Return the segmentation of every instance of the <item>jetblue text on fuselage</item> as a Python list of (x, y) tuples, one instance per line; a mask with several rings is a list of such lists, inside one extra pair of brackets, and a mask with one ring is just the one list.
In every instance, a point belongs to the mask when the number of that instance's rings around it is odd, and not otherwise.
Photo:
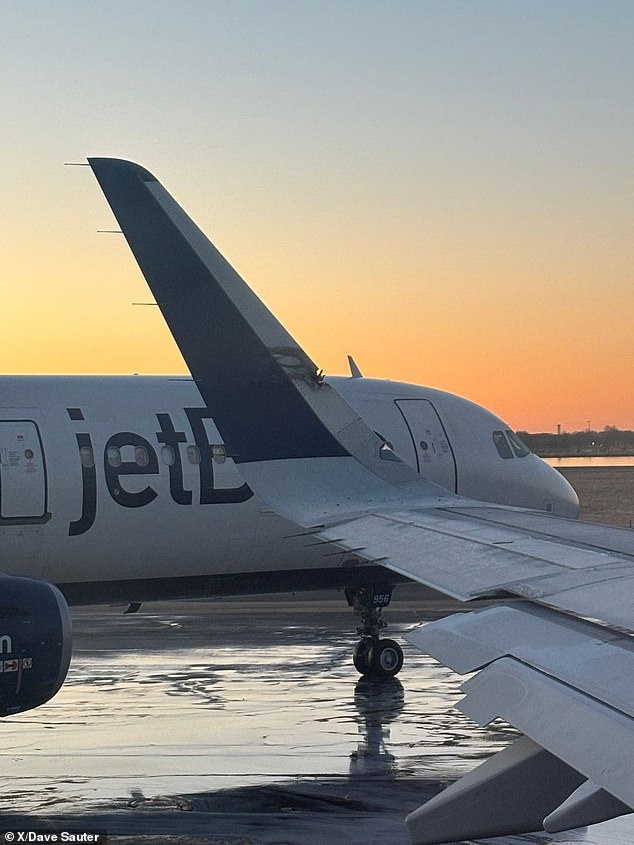
[[(214, 482), (213, 451), (203, 420), (212, 418), (207, 408), (184, 408), (191, 432), (190, 438), (185, 431), (177, 430), (169, 413), (155, 413), (159, 429), (155, 434), (157, 448), (142, 434), (130, 431), (120, 431), (111, 435), (103, 445), (103, 459), (101, 463), (106, 489), (113, 500), (122, 507), (135, 508), (146, 506), (159, 496), (159, 492), (151, 482), (140, 491), (132, 492), (125, 489), (121, 478), (136, 476), (159, 477), (159, 449), (167, 447), (170, 457), (168, 464), (170, 498), (178, 505), (189, 506), (193, 505), (193, 491), (185, 488), (180, 446), (192, 438), (197, 452), (197, 468), (199, 476), (199, 498), (197, 505), (241, 503), (254, 495), (246, 483), (232, 488), (217, 488)], [(98, 496), (97, 471), (97, 453), (89, 431), (77, 431), (75, 435), (82, 472), (82, 508), (80, 518), (69, 523), (69, 536), (78, 536), (88, 531), (95, 522)], [(121, 451), (127, 447), (144, 450), (144, 462), (122, 460), (115, 462), (111, 458), (113, 450)], [(68, 408), (69, 418), (78, 423), (77, 427), (87, 428), (84, 415), (80, 408)]]

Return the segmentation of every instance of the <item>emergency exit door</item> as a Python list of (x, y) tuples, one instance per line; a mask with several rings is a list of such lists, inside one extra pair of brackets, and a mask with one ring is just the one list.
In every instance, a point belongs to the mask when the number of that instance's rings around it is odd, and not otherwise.
[(38, 429), (33, 421), (0, 421), (0, 519), (32, 519), (43, 518), (46, 513), (46, 482), (44, 460)]
[(426, 478), (453, 492), (456, 492), (456, 466), (453, 451), (441, 421), (432, 403), (425, 399), (398, 399), (396, 404), (404, 417), (414, 444), (418, 471)]

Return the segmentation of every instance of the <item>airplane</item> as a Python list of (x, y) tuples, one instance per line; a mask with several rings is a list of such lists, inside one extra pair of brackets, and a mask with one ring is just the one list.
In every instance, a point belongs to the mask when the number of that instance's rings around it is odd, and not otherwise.
[(11, 377), (2, 380), (0, 467), (0, 528), (6, 601), (0, 609), (0, 644), (5, 658), (0, 706), (4, 715), (47, 701), (63, 682), (70, 655), (69, 603), (126, 601), (132, 610), (141, 602), (163, 597), (203, 596), (331, 587), (342, 588), (362, 620), (354, 661), (360, 672), (391, 676), (401, 668), (403, 651), (396, 642), (380, 638), (381, 612), (397, 582), (410, 579), (465, 603), (481, 597), (496, 601), (493, 607), (457, 615), (412, 632), (409, 639), (459, 672), (483, 671), (468, 682), (464, 710), (484, 723), (502, 715), (526, 735), (407, 818), (413, 844), (584, 824), (633, 810), (634, 784), (628, 765), (632, 742), (632, 570), (634, 535), (626, 530), (579, 523), (577, 497), (564, 479), (527, 450), (511, 429), (487, 410), (443, 391), (363, 378), (354, 366), (350, 378), (327, 379), (150, 172), (132, 162), (91, 157), (90, 164), (185, 359), (193, 378)]

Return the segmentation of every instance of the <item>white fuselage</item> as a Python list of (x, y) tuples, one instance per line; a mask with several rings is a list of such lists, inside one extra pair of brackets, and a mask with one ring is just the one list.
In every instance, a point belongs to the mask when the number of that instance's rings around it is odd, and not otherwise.
[[(160, 596), (259, 592), (276, 589), (341, 585), (358, 562), (351, 555), (313, 541), (293, 525), (270, 511), (244, 484), (232, 460), (224, 458), (221, 439), (192, 379), (185, 377), (6, 377), (0, 380), (0, 572), (37, 577), (62, 586), (71, 601), (143, 600)], [(533, 454), (518, 455), (505, 423), (478, 405), (441, 391), (394, 382), (355, 378), (330, 378), (330, 383), (406, 462), (434, 482), (466, 497), (576, 516), (577, 498), (563, 478)]]

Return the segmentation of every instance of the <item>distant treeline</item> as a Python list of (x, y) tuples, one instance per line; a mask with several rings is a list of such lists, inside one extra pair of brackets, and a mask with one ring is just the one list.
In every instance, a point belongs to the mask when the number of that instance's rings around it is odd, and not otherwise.
[(525, 444), (536, 454), (542, 457), (616, 456), (634, 456), (634, 430), (620, 430), (609, 425), (602, 431), (590, 431), (564, 432), (560, 434), (517, 432)]

